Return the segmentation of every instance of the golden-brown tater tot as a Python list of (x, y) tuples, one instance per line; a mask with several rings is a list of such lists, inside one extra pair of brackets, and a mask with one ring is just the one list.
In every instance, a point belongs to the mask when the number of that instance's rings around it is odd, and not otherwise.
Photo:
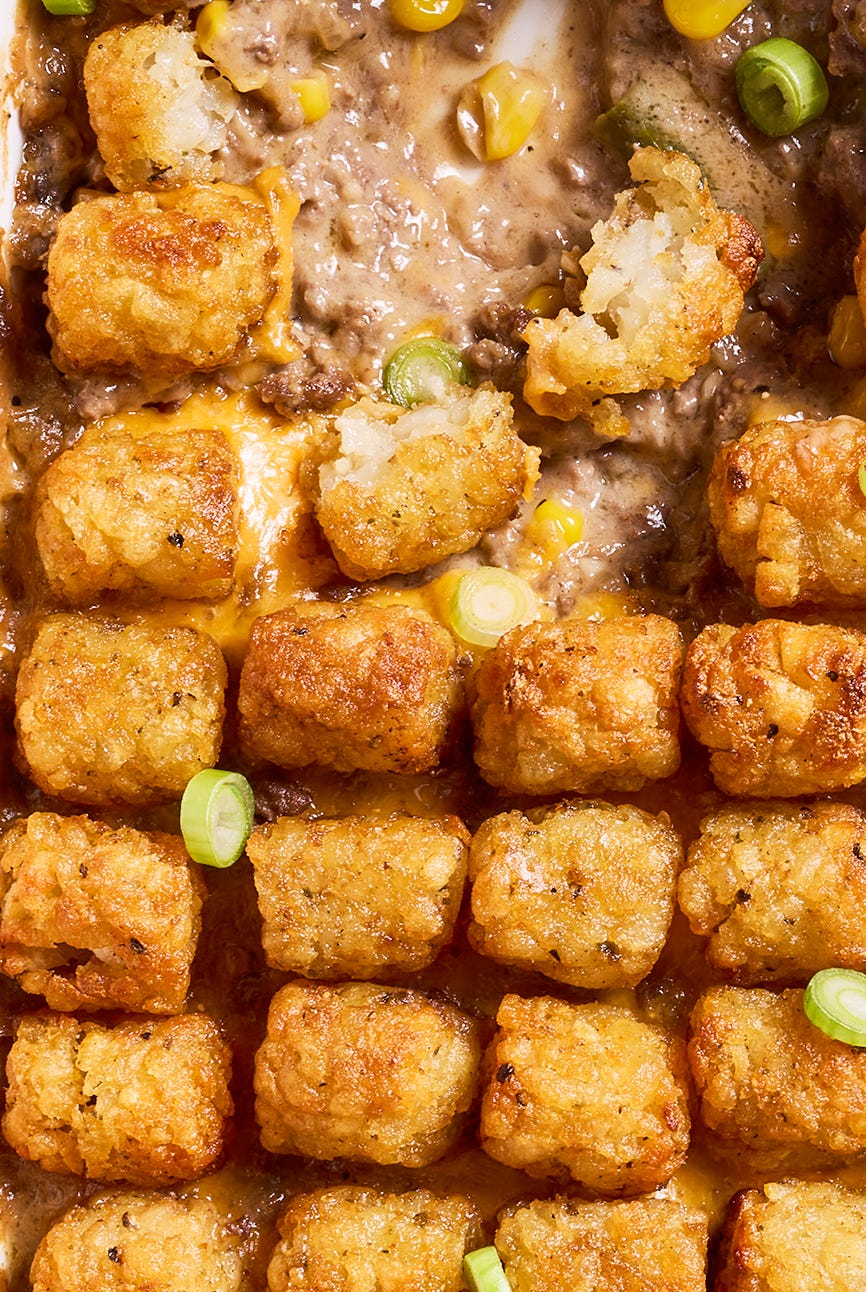
[(828, 421), (773, 421), (752, 425), (738, 441), (726, 444), (718, 451), (708, 483), (709, 510), (721, 555), (747, 585), (763, 607), (785, 607), (808, 603), (831, 605), (866, 605), (866, 499), (859, 483), (859, 469), (866, 460), (866, 421), (841, 415)]
[(488, 386), (476, 390), (454, 387), (439, 400), (405, 409), (366, 398), (344, 410), (334, 419), (332, 454), (319, 470), (316, 515), (344, 575), (366, 581), (397, 572), (410, 573), (475, 546), (485, 531), (509, 518), (537, 475), (538, 451), (525, 446), (512, 427), (511, 397)]
[(767, 1170), (796, 1169), (843, 1162), (866, 1152), (866, 1052), (832, 1039), (808, 1020), (803, 1008), (803, 990), (793, 989), (776, 994), (764, 989), (729, 987), (710, 988), (699, 999), (692, 1014), (689, 1058), (705, 1125), (735, 1152), (749, 1151), (749, 1159)]
[(89, 116), (108, 178), (118, 190), (132, 190), (146, 186), (175, 187), (189, 181), (206, 182), (220, 177), (221, 171), (212, 155), (225, 144), (228, 124), (240, 103), (229, 81), (216, 74), (213, 64), (197, 56), (194, 33), (158, 23), (142, 23), (131, 26), (119, 26), (101, 32), (88, 46), (83, 73)]
[(671, 1198), (648, 1197), (626, 1201), (589, 1202), (573, 1199), (538, 1200), (508, 1208), (500, 1217), (495, 1241), (512, 1292), (648, 1292), (706, 1292), (707, 1221), (702, 1214)]
[(189, 185), (166, 193), (140, 192), (96, 196), (80, 202), (60, 218), (48, 259), (47, 300), (51, 311), (47, 325), (54, 341), (53, 357), (63, 372), (131, 368), (145, 373), (171, 377), (192, 369), (211, 370), (237, 356), (246, 331), (260, 321), (276, 288), (275, 267), (278, 252), (267, 208), (254, 192), (212, 185)]
[(230, 1053), (214, 1020), (201, 1013), (162, 1019), (128, 1017), (113, 1026), (50, 1013), (23, 1017), (7, 1060), (8, 1091), (2, 1129), (8, 1143), (21, 1156), (47, 1170), (106, 1182), (125, 1181), (136, 1185), (157, 1186), (195, 1179), (214, 1167), (222, 1156), (227, 1119), (234, 1111), (229, 1091)]
[(226, 668), (221, 652), (212, 637), (191, 628), (158, 627), (145, 623), (123, 624), (82, 614), (53, 614), (43, 620), (19, 671), (16, 693), (16, 720), (20, 749), (29, 775), (44, 792), (77, 803), (93, 805), (144, 804), (180, 798), (188, 781), (200, 770), (216, 764), (221, 744)]
[(255, 828), (245, 847), (251, 861), (263, 923), (262, 940), (269, 965), (316, 979), (347, 977), (368, 980), (384, 970), (416, 972), (430, 964), (450, 936), (459, 910), (467, 867), (468, 833), (457, 817), (419, 818), (400, 813), (385, 817), (355, 816), (332, 820), (285, 817)]
[(242, 744), (248, 757), (290, 770), (316, 763), (344, 772), (357, 769), (414, 774), (431, 770), (439, 763), (463, 694), (453, 637), (427, 614), (398, 606), (305, 602), (256, 620), (241, 674), (238, 703)]
[(667, 817), (655, 817), (633, 806), (574, 800), (551, 808), (503, 813), (484, 822), (473, 837), (470, 853), (473, 919), (467, 934), (473, 946), (481, 953), (503, 963), (541, 972), (551, 979), (586, 988), (634, 986), (651, 970), (663, 947), (673, 913), (676, 876), (682, 857), (682, 846)]
[(723, 1247), (724, 1263), (714, 1284), (714, 1292), (849, 1292), (866, 1284), (866, 1195), (835, 1182), (791, 1180), (764, 1184), (763, 1188), (744, 1190), (735, 1195), (730, 1206)]
[(12, 824), (0, 838), (0, 968), (26, 991), (43, 995), (51, 1008), (61, 1010), (98, 1010), (112, 1008), (161, 1014), (179, 1013), (186, 999), (206, 889), (180, 838), (163, 833), (148, 833), (120, 825), (116, 829), (82, 815), (66, 817), (40, 811)]
[(710, 750), (710, 769), (720, 790), (736, 796), (785, 797), (832, 791), (857, 784), (866, 777), (866, 633), (829, 624), (804, 624), (768, 619), (738, 629), (721, 623), (708, 626), (687, 649), (681, 698), (684, 715), (693, 735)]
[(470, 1199), (461, 1195), (438, 1196), (425, 1188), (398, 1194), (358, 1186), (338, 1186), (292, 1197), (278, 1222), (281, 1237), (268, 1268), (268, 1292), (291, 1292), (302, 1286), (306, 1292), (330, 1292), (339, 1286), (341, 1292), (402, 1292), (411, 1287), (414, 1292), (461, 1292), (465, 1287), (462, 1264), (465, 1253), (482, 1245), (481, 1213)]
[(685, 1063), (681, 1045), (638, 1018), (626, 1008), (602, 1002), (578, 1005), (546, 997), (526, 999), (506, 994), (497, 1010), (498, 1033), (486, 1057), (487, 1083), (483, 1094), (480, 1131), (482, 1147), (493, 1158), (530, 1175), (563, 1183), (575, 1182), (598, 1194), (613, 1196), (648, 1192), (667, 1182), (686, 1158), (690, 1132)]
[(176, 1197), (154, 1193), (119, 1192), (97, 1195), (72, 1208), (48, 1230), (37, 1248), (30, 1271), (33, 1292), (142, 1292), (146, 1289), (174, 1292), (241, 1292), (244, 1271), (238, 1234), (232, 1233), (211, 1199), (201, 1197)]
[(257, 1052), (255, 1067), (256, 1114), (264, 1147), (272, 1152), (300, 1154), (322, 1160), (342, 1159), (421, 1167), (439, 1158), (457, 1139), (476, 1094), (480, 1056), (476, 1024), (464, 1013), (414, 990), (361, 983), (326, 985), (297, 980), (280, 989), (271, 1002), (265, 1039)]
[(157, 597), (219, 599), (231, 592), (237, 548), (237, 463), (222, 432), (215, 429), (188, 429), (180, 436), (171, 430), (155, 430), (140, 436), (130, 431), (103, 432), (90, 427), (72, 448), (58, 456), (41, 479), (35, 494), (35, 541), (51, 593), (69, 605), (88, 605), (107, 592), (138, 600)]
[(664, 778), (676, 771), (680, 763), (678, 690), (683, 649), (680, 631), (673, 621), (656, 615), (622, 617), (600, 622), (577, 618), (521, 626), (507, 633), (482, 661), (476, 674), (472, 716), (475, 738), (475, 759), (485, 781), (513, 793), (586, 793), (639, 789), (649, 780)]
[(694, 932), (708, 938), (707, 957), (713, 968), (731, 974), (737, 983), (747, 985), (777, 980), (805, 984), (814, 972), (837, 965), (866, 971), (866, 812), (847, 804), (819, 802), (810, 805), (764, 802), (725, 805), (702, 821), (700, 836), (689, 849), (687, 867), (679, 877), (678, 900)]

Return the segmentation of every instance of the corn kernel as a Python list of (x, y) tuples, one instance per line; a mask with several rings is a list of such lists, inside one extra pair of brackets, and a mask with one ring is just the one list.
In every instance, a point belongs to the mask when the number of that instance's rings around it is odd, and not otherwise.
[(458, 17), (464, 6), (465, 0), (390, 0), (390, 8), (392, 16), (399, 25), (409, 30), (417, 32), (430, 32), (438, 30), (448, 25)]
[(210, 0), (200, 11), (196, 24), (196, 37), (199, 48), (231, 83), (238, 92), (243, 93), (262, 88), (266, 83), (269, 75), (266, 69), (246, 59), (239, 62), (225, 61), (221, 47), (230, 27), (230, 5), (228, 0)]
[(299, 98), (304, 115), (305, 122), (309, 124), (320, 120), (326, 116), (331, 106), (329, 81), (323, 73), (317, 73), (308, 77), (296, 78), (289, 82), (291, 89)]
[(491, 67), (476, 83), (480, 101), (484, 135), (485, 156), (488, 161), (500, 160), (517, 152), (527, 141), (539, 118), (547, 100), (546, 91), (535, 76), (505, 61)]
[(751, 0), (664, 0), (664, 10), (673, 27), (681, 34), (696, 40), (713, 38), (719, 36), (749, 4)]
[(526, 528), (525, 539), (544, 564), (552, 563), (574, 544), (580, 541), (583, 535), (584, 517), (580, 511), (566, 506), (552, 499), (546, 499), (538, 505)]
[(553, 284), (541, 284), (528, 293), (523, 302), (526, 309), (537, 316), (545, 318), (555, 318), (565, 306), (565, 296), (561, 287)]
[(597, 622), (622, 617), (636, 612), (639, 608), (633, 597), (627, 594), (598, 591), (582, 594), (574, 605), (572, 613), (576, 617)]
[(866, 367), (866, 328), (858, 298), (852, 294), (841, 298), (835, 308), (828, 338), (828, 350), (833, 362), (843, 369), (854, 369)]

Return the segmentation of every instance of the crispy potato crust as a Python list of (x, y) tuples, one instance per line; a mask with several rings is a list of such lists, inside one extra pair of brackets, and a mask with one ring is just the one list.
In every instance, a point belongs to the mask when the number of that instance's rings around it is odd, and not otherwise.
[(109, 591), (131, 601), (159, 597), (220, 599), (231, 592), (238, 544), (237, 521), (238, 464), (222, 432), (215, 429), (186, 429), (181, 437), (167, 430), (141, 435), (119, 431), (106, 433), (90, 427), (73, 447), (57, 457), (39, 481), (34, 500), (36, 546), (52, 594), (71, 606), (87, 606)]
[(593, 422), (606, 434), (628, 434), (628, 426), (611, 395), (680, 385), (708, 360), (711, 346), (735, 327), (763, 254), (757, 231), (743, 217), (718, 210), (697, 165), (681, 153), (648, 147), (636, 149), (629, 166), (636, 186), (618, 194), (611, 218), (593, 227), (593, 246), (579, 262), (588, 279), (581, 295), (582, 315), (563, 309), (555, 319), (534, 318), (524, 333), (528, 349), (524, 398), (537, 413), (566, 420), (581, 416)]
[(716, 1292), (847, 1292), (866, 1285), (866, 1195), (836, 1183), (793, 1180), (765, 1184), (761, 1189), (743, 1190), (732, 1201), (726, 1226), (724, 1265), (714, 1286)]
[(485, 781), (510, 792), (538, 794), (640, 789), (647, 781), (670, 776), (680, 763), (678, 690), (683, 649), (680, 631), (672, 621), (654, 614), (596, 622), (575, 618), (527, 625), (510, 630), (484, 658), (476, 674), (472, 716), (475, 738), (475, 759)]
[(43, 995), (51, 1009), (64, 1010), (116, 1008), (160, 1014), (178, 1013), (185, 1003), (206, 890), (179, 837), (161, 833), (148, 833), (125, 826), (114, 828), (84, 816), (63, 817), (40, 811), (12, 824), (0, 838), (0, 968), (26, 991)]
[(347, 977), (369, 979), (384, 970), (416, 972), (430, 964), (450, 937), (459, 909), (466, 875), (469, 833), (456, 817), (425, 819), (400, 813), (381, 818), (354, 816), (336, 820), (305, 820), (290, 816), (256, 828), (247, 843), (263, 922), (262, 941), (269, 965), (316, 979)]
[(256, 620), (241, 674), (238, 703), (242, 744), (248, 757), (290, 770), (316, 763), (341, 771), (361, 769), (412, 774), (430, 771), (439, 763), (463, 696), (453, 637), (425, 613), (402, 607), (306, 602)]
[(803, 1009), (803, 990), (792, 989), (776, 994), (767, 990), (720, 986), (707, 990), (696, 1004), (691, 1020), (692, 1036), (688, 1046), (691, 1069), (700, 1100), (701, 1114), (707, 1127), (736, 1151), (749, 1149), (750, 1160), (767, 1170), (798, 1169), (844, 1162), (866, 1151), (866, 1052), (829, 1038), (808, 1020)]
[(709, 510), (721, 555), (765, 607), (785, 607), (811, 603), (823, 606), (864, 605), (866, 599), (866, 501), (857, 476), (866, 458), (866, 422), (845, 415), (826, 421), (772, 421), (751, 426), (739, 440), (724, 445), (716, 456), (708, 485)]
[(268, 1292), (291, 1292), (301, 1286), (308, 1292), (367, 1292), (373, 1288), (380, 1292), (459, 1292), (466, 1288), (462, 1267), (463, 1254), (482, 1245), (483, 1236), (480, 1212), (469, 1198), (459, 1195), (444, 1197), (423, 1189), (402, 1193), (390, 1193), (358, 1186), (325, 1188), (291, 1198), (278, 1223), (281, 1236), (268, 1269)]
[(663, 947), (673, 912), (676, 876), (682, 859), (682, 846), (667, 817), (655, 817), (635, 807), (577, 800), (549, 809), (504, 813), (485, 821), (473, 837), (470, 853), (473, 917), (467, 936), (478, 952), (506, 964), (538, 971), (552, 979), (585, 988), (634, 986), (650, 971)]
[(710, 768), (720, 790), (736, 796), (785, 797), (832, 791), (854, 785), (866, 778), (866, 633), (829, 624), (806, 624), (768, 619), (738, 629), (719, 623), (705, 628), (687, 649), (681, 697), (684, 716), (694, 736), (710, 750)]
[(574, 1199), (539, 1200), (509, 1208), (500, 1218), (495, 1240), (512, 1292), (647, 1292), (706, 1292), (707, 1222), (701, 1214), (672, 1199), (651, 1197), (625, 1201), (603, 1201), (590, 1203)]
[(34, 1292), (127, 1292), (131, 1289), (157, 1289), (161, 1292), (238, 1292), (242, 1286), (243, 1267), (236, 1236), (231, 1236), (215, 1205), (208, 1198), (164, 1196), (152, 1193), (121, 1192), (95, 1196), (82, 1205), (75, 1206), (49, 1229), (36, 1251), (30, 1273)]
[(694, 932), (709, 939), (706, 950), (710, 964), (744, 985), (773, 981), (804, 984), (819, 969), (837, 966), (866, 970), (866, 931), (862, 915), (866, 905), (866, 812), (847, 804), (820, 802), (809, 805), (763, 802), (725, 805), (702, 821), (700, 838), (689, 848), (687, 867), (679, 877), (678, 900)]
[(266, 1038), (257, 1052), (255, 1067), (256, 1114), (264, 1147), (272, 1152), (300, 1154), (322, 1160), (344, 1159), (421, 1167), (440, 1158), (457, 1139), (476, 1094), (480, 1053), (476, 1025), (468, 1016), (417, 991), (362, 983), (325, 985), (296, 980), (279, 989), (270, 1005)]
[(506, 994), (496, 1015), (499, 1031), (484, 1060), (487, 1079), (481, 1104), (481, 1145), (492, 1158), (535, 1177), (548, 1178), (564, 1184), (573, 1181), (598, 1194), (612, 1196), (649, 1192), (665, 1183), (683, 1163), (688, 1149), (690, 1126), (683, 1046), (622, 1007), (603, 1003), (576, 1005), (546, 997), (528, 999)]
[(320, 471), (316, 516), (342, 570), (350, 578), (368, 580), (399, 572), (410, 573), (475, 546), (485, 531), (510, 518), (537, 476), (538, 451), (525, 446), (512, 427), (511, 396), (487, 386), (472, 391), (458, 387), (440, 401), (408, 410), (368, 399), (341, 412), (334, 421), (333, 456)]
[(167, 193), (141, 192), (97, 196), (81, 201), (60, 218), (48, 259), (47, 297), (54, 361), (64, 372), (128, 368), (168, 377), (194, 369), (211, 370), (237, 356), (247, 329), (261, 320), (277, 285), (273, 270), (278, 256), (271, 219), (263, 202), (252, 192), (228, 186), (191, 184)]
[(214, 1167), (222, 1156), (226, 1119), (234, 1112), (228, 1086), (232, 1058), (215, 1022), (202, 1013), (160, 1019), (128, 1017), (111, 1027), (65, 1015), (39, 1014), (22, 1018), (7, 1061), (8, 1092), (2, 1129), (8, 1143), (22, 1157), (50, 1171), (107, 1182), (122, 1181), (145, 1186), (160, 1186), (195, 1179)]
[(190, 628), (160, 628), (143, 622), (126, 625), (81, 614), (55, 614), (44, 618), (19, 672), (16, 691), (16, 722), (20, 751), (32, 779), (45, 792), (73, 802), (97, 806), (149, 804), (179, 798), (192, 775), (217, 763), (221, 741), (227, 666), (213, 638)]

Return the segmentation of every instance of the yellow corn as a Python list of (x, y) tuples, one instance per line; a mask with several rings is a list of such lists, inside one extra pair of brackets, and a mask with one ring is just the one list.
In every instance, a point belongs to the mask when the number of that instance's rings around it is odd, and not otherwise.
[(390, 8), (392, 16), (399, 25), (409, 30), (417, 32), (429, 32), (439, 30), (454, 21), (463, 9), (465, 0), (390, 0)]
[(576, 617), (597, 622), (616, 618), (635, 613), (639, 608), (630, 595), (603, 591), (597, 591), (580, 595), (571, 613)]
[(553, 284), (541, 284), (529, 292), (523, 303), (526, 309), (538, 316), (545, 318), (555, 318), (565, 305), (565, 297), (562, 288)]
[(267, 82), (269, 74), (266, 69), (245, 58), (241, 63), (231, 64), (225, 61), (221, 47), (224, 38), (229, 32), (231, 7), (228, 0), (210, 0), (200, 11), (196, 24), (196, 37), (199, 48), (240, 93), (261, 89)]
[(579, 510), (565, 506), (554, 499), (547, 499), (538, 504), (525, 532), (525, 540), (546, 564), (554, 562), (564, 552), (582, 538), (585, 518)]
[(228, 0), (210, 0), (200, 11), (196, 24), (196, 35), (199, 48), (209, 57), (213, 57), (213, 51), (221, 35), (225, 31), (228, 19), (229, 7)]
[(846, 369), (854, 369), (866, 367), (866, 328), (858, 297), (853, 295), (848, 295), (841, 298), (835, 307), (828, 339), (828, 350), (833, 361), (840, 367)]
[(527, 141), (539, 118), (547, 100), (547, 92), (535, 76), (505, 61), (493, 66), (475, 82), (479, 99), (486, 161), (500, 160), (518, 151)]
[(329, 111), (331, 106), (329, 81), (323, 73), (316, 73), (310, 76), (292, 79), (289, 83), (292, 90), (299, 98), (306, 123), (313, 123), (325, 117)]
[(673, 27), (681, 34), (696, 40), (718, 37), (748, 5), (751, 0), (664, 0), (664, 10)]

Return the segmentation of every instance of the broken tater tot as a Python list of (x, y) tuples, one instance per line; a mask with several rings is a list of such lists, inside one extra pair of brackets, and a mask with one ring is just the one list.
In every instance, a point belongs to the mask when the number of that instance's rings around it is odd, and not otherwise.
[(834, 966), (866, 970), (866, 930), (862, 914), (866, 906), (866, 812), (848, 804), (824, 802), (805, 804), (760, 801), (724, 805), (701, 822), (699, 837), (689, 849), (687, 864), (679, 879), (679, 904), (696, 934), (708, 937), (706, 952), (709, 964), (745, 985), (774, 981), (805, 984), (814, 972)]
[(191, 184), (172, 191), (100, 195), (86, 198), (61, 217), (48, 258), (47, 300), (50, 308), (48, 327), (54, 342), (53, 358), (65, 372), (128, 368), (162, 377), (176, 376), (191, 370), (209, 370), (238, 357), (247, 331), (261, 320), (278, 284), (274, 270), (278, 255), (273, 222), (264, 201), (249, 188)]
[(770, 421), (751, 426), (738, 441), (723, 445), (717, 454), (708, 483), (709, 510), (720, 553), (764, 607), (787, 607), (808, 603), (824, 606), (866, 605), (866, 497), (860, 483), (860, 471), (866, 460), (866, 421), (840, 415), (828, 421)]
[(512, 427), (511, 396), (486, 386), (473, 391), (456, 385), (439, 400), (407, 409), (366, 399), (340, 412), (333, 422), (334, 455), (319, 469), (316, 515), (344, 575), (361, 580), (416, 571), (454, 554), (473, 548), (486, 530), (510, 518), (537, 475), (538, 451), (525, 446)]
[(513, 793), (597, 793), (609, 790), (637, 790), (649, 781), (666, 777), (676, 771), (680, 763), (678, 690), (683, 649), (680, 631), (673, 621), (656, 615), (619, 617), (599, 623), (578, 617), (518, 627), (505, 634), (481, 662), (476, 675), (471, 714), (475, 737), (475, 759), (485, 781)]
[(180, 798), (189, 780), (199, 771), (216, 764), (221, 744), (227, 671), (222, 654), (212, 637), (191, 628), (162, 627), (147, 623), (124, 623), (72, 613), (48, 615), (40, 624), (31, 648), (20, 666), (16, 691), (16, 724), (21, 754), (30, 777), (44, 792), (72, 802), (96, 806), (149, 804)]
[(340, 771), (365, 770), (415, 774), (432, 770), (441, 759), (463, 696), (453, 637), (428, 614), (401, 606), (374, 606), (304, 601), (255, 621), (241, 675), (238, 702), (242, 746), (252, 761), (268, 761), (288, 770), (317, 763)]
[(229, 1091), (231, 1055), (216, 1023), (203, 1013), (160, 1019), (127, 1017), (112, 1027), (66, 1015), (32, 1014), (21, 1019), (7, 1062), (8, 1091), (2, 1129), (8, 1143), (24, 1159), (37, 1163), (45, 1170), (107, 1182), (122, 1181), (145, 1186), (166, 1185), (196, 1179), (215, 1167), (222, 1155), (227, 1121), (234, 1109)]
[(16, 980), (25, 991), (43, 995), (51, 1008), (61, 1010), (95, 1010), (115, 1008), (161, 1014), (179, 1013), (185, 1003), (206, 890), (179, 837), (119, 826), (115, 829), (85, 816), (64, 817), (39, 811), (11, 825), (0, 838), (0, 970)]
[(131, 190), (149, 185), (172, 188), (189, 181), (206, 182), (221, 177), (213, 154), (225, 144), (228, 124), (240, 103), (231, 83), (216, 73), (213, 64), (197, 56), (194, 33), (158, 23), (142, 23), (131, 26), (118, 26), (102, 32), (89, 45), (83, 71), (89, 116), (108, 178), (118, 190)]
[(704, 629), (687, 649), (681, 697), (684, 716), (695, 738), (710, 750), (710, 769), (719, 788), (725, 793), (740, 796), (787, 797), (833, 791), (858, 784), (866, 777), (866, 633), (829, 624), (808, 624), (768, 619), (739, 628), (717, 623)]
[(279, 990), (271, 1001), (265, 1038), (255, 1057), (256, 1113), (263, 1145), (269, 1152), (419, 1167), (438, 1160), (458, 1139), (476, 1095), (480, 1058), (477, 1024), (468, 1015), (417, 990), (364, 983), (319, 984), (296, 979)]
[(185, 1197), (139, 1192), (101, 1193), (70, 1209), (48, 1230), (37, 1248), (30, 1271), (33, 1292), (128, 1292), (132, 1289), (163, 1289), (167, 1292), (241, 1292), (244, 1272), (239, 1237), (233, 1233), (213, 1202), (206, 1197)]
[(682, 384), (709, 358), (711, 346), (735, 328), (763, 253), (757, 233), (744, 217), (719, 210), (697, 165), (682, 153), (646, 147), (636, 149), (629, 164), (635, 186), (618, 194), (613, 215), (593, 228), (593, 247), (579, 260), (586, 277), (579, 316), (564, 308), (555, 319), (534, 318), (523, 333), (529, 346), (524, 397), (537, 413), (567, 420), (577, 417), (589, 419), (603, 435), (628, 435), (628, 423), (612, 396)]
[(218, 599), (231, 592), (238, 543), (237, 522), (238, 465), (223, 433), (215, 429), (190, 429), (180, 436), (169, 430), (155, 430), (143, 435), (118, 430), (105, 432), (89, 427), (75, 445), (59, 456), (42, 476), (35, 493), (35, 541), (51, 593), (69, 605), (88, 605), (107, 592), (137, 601), (156, 597)]
[(255, 828), (247, 843), (263, 921), (262, 941), (269, 965), (316, 979), (347, 977), (369, 980), (385, 969), (413, 973), (429, 965), (451, 935), (460, 905), (466, 872), (469, 834), (457, 817), (424, 818), (395, 814), (385, 817), (350, 817), (334, 820), (287, 817)]
[(481, 1245), (483, 1236), (480, 1211), (470, 1199), (462, 1195), (440, 1196), (424, 1188), (396, 1194), (350, 1184), (293, 1195), (277, 1223), (281, 1237), (268, 1268), (268, 1292), (292, 1292), (301, 1286), (309, 1292), (323, 1292), (340, 1287), (341, 1292), (367, 1292), (374, 1288), (389, 1292), (412, 1288), (414, 1292), (464, 1292), (463, 1256)]

